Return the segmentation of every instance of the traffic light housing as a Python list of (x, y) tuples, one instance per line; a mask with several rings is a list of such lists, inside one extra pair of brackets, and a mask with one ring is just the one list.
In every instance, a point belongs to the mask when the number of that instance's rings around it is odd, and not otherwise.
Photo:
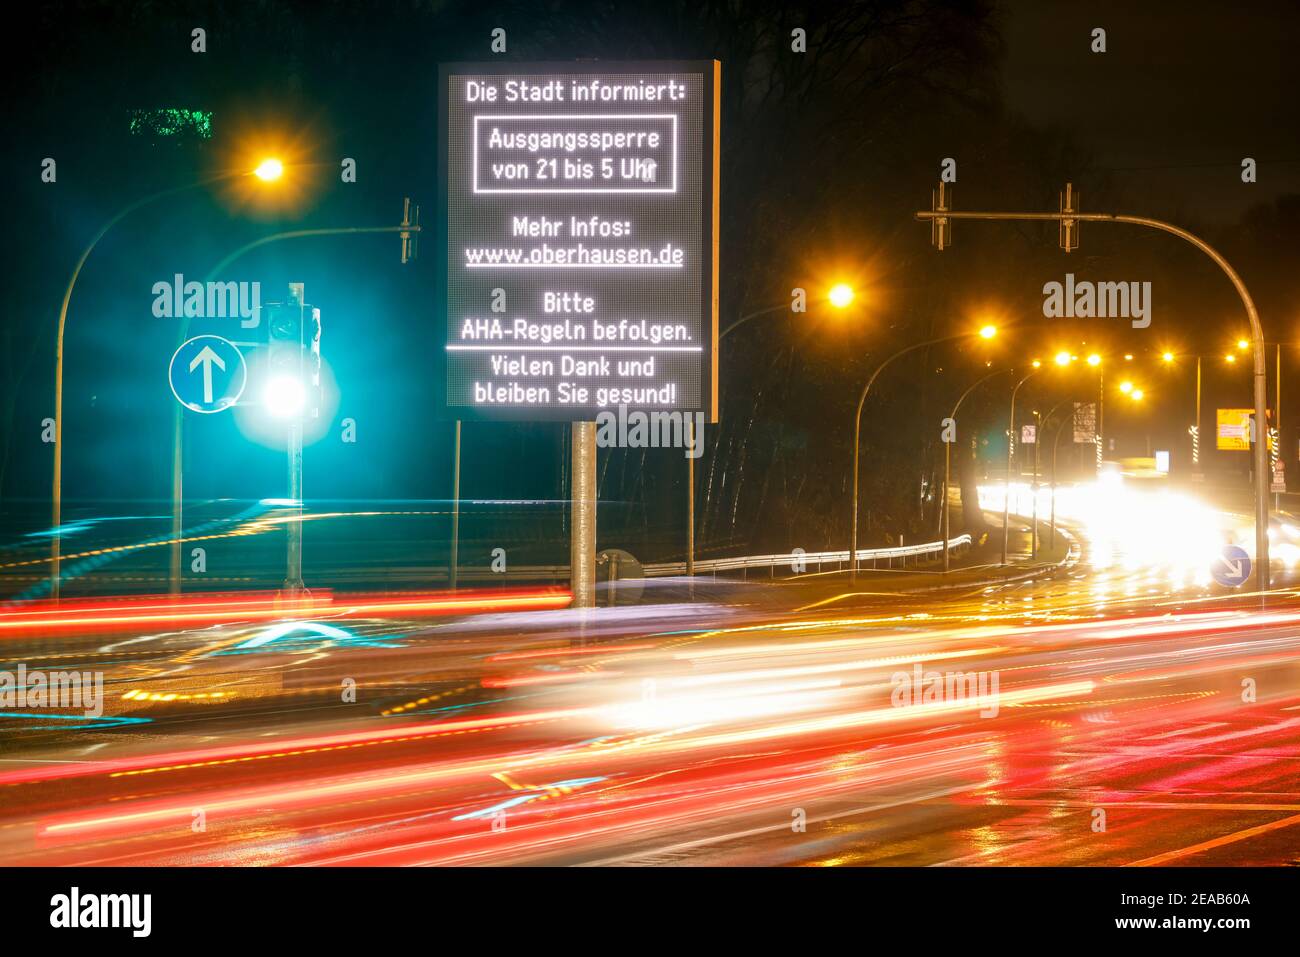
[(303, 283), (291, 283), (288, 301), (263, 303), (263, 327), (266, 331), (265, 382), (264, 398), (273, 414), (288, 418), (294, 414), (314, 418), (320, 417), (322, 403), (320, 342), (321, 338), (320, 310), (303, 301)]

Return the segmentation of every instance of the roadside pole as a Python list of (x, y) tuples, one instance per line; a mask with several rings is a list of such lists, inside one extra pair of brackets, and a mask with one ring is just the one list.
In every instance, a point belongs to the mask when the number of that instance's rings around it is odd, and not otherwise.
[(300, 416), (295, 416), (289, 423), (287, 449), (289, 488), (289, 496), (291, 503), (291, 515), (287, 530), (286, 577), (282, 587), (283, 597), (298, 598), (305, 590), (302, 574), (302, 523), (303, 519), (302, 484), (303, 470), (302, 421)]
[(594, 608), (596, 545), (596, 422), (573, 422), (571, 426), (572, 433), (571, 470), (571, 590), (574, 608)]
[[(695, 594), (694, 580), (695, 570), (695, 457), (692, 453), (697, 449), (696, 442), (703, 443), (703, 435), (696, 437), (694, 433), (694, 416), (687, 414), (686, 419), (687, 454), (688, 464), (688, 522), (686, 572), (688, 579), (688, 596), (693, 601)], [(611, 578), (611, 587), (613, 587), (613, 578)]]
[(454, 444), (452, 527), (449, 569), (449, 588), (453, 590), (457, 589), (459, 530), (461, 455), (461, 419), (455, 421)]
[(1035, 433), (1033, 475), (1033, 497), (1031, 547), (1031, 561), (1036, 561), (1038, 549), (1039, 529), (1038, 513), (1040, 449), (1042, 436), (1042, 417), (1035, 411)]

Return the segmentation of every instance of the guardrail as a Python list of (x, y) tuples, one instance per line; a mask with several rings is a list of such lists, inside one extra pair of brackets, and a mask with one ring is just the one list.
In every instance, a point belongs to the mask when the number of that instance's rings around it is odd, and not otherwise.
[[(793, 574), (807, 573), (814, 568), (819, 572), (833, 562), (837, 568), (846, 568), (849, 562), (849, 550), (821, 552), (794, 551), (771, 555), (748, 556), (695, 561), (696, 575), (767, 567), (774, 574), (777, 567), (785, 567)], [(883, 562), (888, 562), (887, 567), (895, 567), (896, 562), (905, 567), (910, 559), (914, 565), (923, 557), (943, 555), (943, 541), (874, 549), (859, 549), (857, 553), (860, 568), (868, 561), (876, 569)], [(647, 578), (685, 574), (685, 562), (678, 562), (645, 564), (642, 568)], [(972, 541), (970, 534), (965, 534), (949, 539), (950, 552), (959, 553), (969, 547)]]
[[(782, 568), (790, 576), (823, 572), (832, 564), (840, 571), (848, 566), (849, 554), (847, 550), (816, 552), (794, 551), (776, 554), (697, 560), (695, 566), (696, 576), (741, 571), (746, 578), (750, 569), (767, 569), (771, 578)], [(942, 556), (943, 541), (911, 545), (858, 550), (859, 568), (905, 567), (918, 564), (922, 559)], [(458, 579), (468, 581), (568, 581), (569, 565), (514, 566), (503, 572), (495, 572), (487, 566), (459, 566)], [(685, 561), (644, 564), (641, 568), (646, 578), (686, 575)], [(949, 539), (949, 549), (955, 555), (960, 554), (972, 544), (971, 534), (963, 534)], [(447, 575), (445, 565), (421, 569), (422, 575), (436, 579)]]

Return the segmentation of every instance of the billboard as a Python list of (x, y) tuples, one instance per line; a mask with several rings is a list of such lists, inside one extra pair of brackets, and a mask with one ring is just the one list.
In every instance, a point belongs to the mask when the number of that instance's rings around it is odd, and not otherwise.
[(1216, 409), (1216, 448), (1220, 450), (1249, 451), (1251, 447), (1251, 423), (1254, 413), (1254, 409)]
[(702, 412), (717, 420), (719, 62), (700, 62), (613, 62), (452, 64), (441, 67), (439, 170), (441, 209), (440, 298), (445, 307), (444, 406), (447, 416), (462, 419), (593, 421), (602, 410)]
[(1092, 402), (1075, 402), (1073, 417), (1073, 443), (1096, 443), (1096, 404)]

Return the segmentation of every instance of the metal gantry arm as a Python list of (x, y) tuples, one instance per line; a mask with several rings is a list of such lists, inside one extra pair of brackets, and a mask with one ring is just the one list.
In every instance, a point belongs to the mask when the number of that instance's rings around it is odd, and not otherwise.
[[(1265, 341), (1261, 323), (1254, 302), (1241, 278), (1222, 255), (1208, 243), (1186, 230), (1167, 222), (1147, 217), (1105, 213), (1085, 213), (1069, 210), (1051, 213), (1011, 212), (959, 212), (941, 208), (916, 212), (916, 219), (945, 227), (953, 220), (1020, 221), (1054, 222), (1072, 225), (1082, 222), (1110, 222), (1143, 226), (1175, 235), (1199, 249), (1216, 263), (1234, 286), (1241, 300), (1251, 327), (1254, 368), (1254, 392), (1256, 419), (1260, 424), (1266, 421), (1267, 398)], [(1270, 577), (1268, 532), (1269, 518), (1268, 507), (1267, 443), (1257, 442), (1254, 450), (1257, 587), (1260, 592), (1268, 590)]]

